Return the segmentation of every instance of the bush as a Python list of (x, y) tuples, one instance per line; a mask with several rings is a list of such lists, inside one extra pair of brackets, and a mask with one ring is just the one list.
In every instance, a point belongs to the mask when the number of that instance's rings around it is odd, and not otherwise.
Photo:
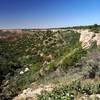
[(99, 33), (100, 32), (99, 27), (99, 25), (95, 24), (94, 25), (90, 27), (90, 29), (92, 32)]

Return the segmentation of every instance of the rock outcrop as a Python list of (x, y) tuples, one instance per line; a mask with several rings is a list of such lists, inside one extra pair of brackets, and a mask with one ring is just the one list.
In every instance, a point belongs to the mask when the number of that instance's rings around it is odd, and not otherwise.
[(80, 42), (82, 43), (82, 47), (85, 48), (89, 48), (92, 44), (94, 42), (98, 43), (97, 44), (98, 47), (100, 44), (100, 33), (97, 33), (91, 32), (88, 30), (74, 30), (75, 32), (79, 32), (80, 34)]

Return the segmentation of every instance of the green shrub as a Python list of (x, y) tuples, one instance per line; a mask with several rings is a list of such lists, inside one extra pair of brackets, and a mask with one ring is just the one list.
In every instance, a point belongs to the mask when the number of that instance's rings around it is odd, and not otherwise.
[(75, 98), (79, 93), (82, 94), (86, 93), (87, 94), (100, 93), (100, 82), (99, 81), (94, 83), (86, 83), (78, 81), (75, 81), (71, 84), (66, 86), (62, 86), (58, 88), (56, 88), (51, 92), (49, 92), (45, 91), (40, 94), (42, 95), (38, 95), (38, 100), (74, 100)]

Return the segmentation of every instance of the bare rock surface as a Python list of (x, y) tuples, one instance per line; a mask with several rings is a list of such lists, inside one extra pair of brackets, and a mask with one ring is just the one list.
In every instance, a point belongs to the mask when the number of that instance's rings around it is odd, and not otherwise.
[(92, 43), (96, 41), (97, 42), (97, 46), (99, 46), (100, 44), (100, 33), (97, 33), (91, 32), (88, 30), (74, 30), (75, 32), (79, 32), (80, 34), (80, 42), (82, 43), (82, 47), (85, 48), (89, 48), (92, 44)]
[(22, 90), (24, 91), (12, 100), (37, 100), (37, 93), (38, 95), (42, 93), (41, 92), (45, 90), (48, 91), (52, 91), (54, 87), (55, 86), (50, 84), (48, 85), (40, 85), (37, 89), (29, 88), (25, 89), (27, 90)]

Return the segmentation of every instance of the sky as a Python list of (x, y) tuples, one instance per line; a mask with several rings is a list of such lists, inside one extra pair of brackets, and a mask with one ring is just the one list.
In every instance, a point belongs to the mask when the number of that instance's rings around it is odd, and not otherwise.
[(49, 28), (54, 27), (52, 28), (59, 27), (64, 27), (80, 25), (84, 25), (95, 24), (95, 23), (100, 24), (100, 0), (0, 0), (0, 28)]

